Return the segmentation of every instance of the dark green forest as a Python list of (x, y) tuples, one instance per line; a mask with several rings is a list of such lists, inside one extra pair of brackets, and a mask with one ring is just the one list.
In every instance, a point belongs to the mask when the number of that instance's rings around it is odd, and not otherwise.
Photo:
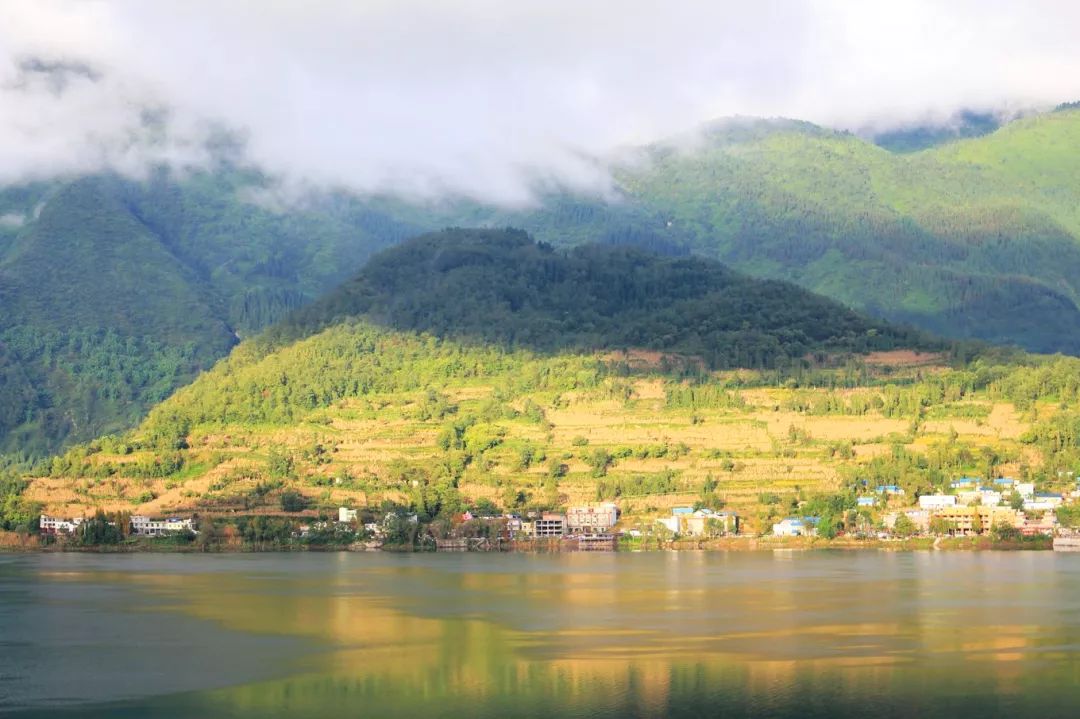
[(640, 348), (669, 351), (702, 359), (707, 368), (771, 368), (800, 361), (811, 353), (869, 351), (898, 348), (941, 349), (944, 345), (915, 331), (870, 319), (786, 282), (752, 279), (712, 261), (694, 257), (664, 257), (633, 247), (614, 245), (585, 245), (563, 251), (533, 240), (523, 231), (450, 229), (414, 238), (374, 256), (359, 274), (325, 297), (300, 310), (268, 332), (265, 339), (275, 346), (358, 316), (397, 330), (419, 331), (454, 339), (543, 352)]

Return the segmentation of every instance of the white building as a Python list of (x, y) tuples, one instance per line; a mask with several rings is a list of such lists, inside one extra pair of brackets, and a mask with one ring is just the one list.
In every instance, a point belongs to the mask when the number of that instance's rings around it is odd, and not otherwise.
[(41, 515), (39, 519), (39, 529), (42, 534), (73, 534), (83, 521), (83, 518), (77, 518), (70, 520)]
[(738, 515), (733, 512), (718, 512), (708, 509), (699, 509), (689, 515), (681, 515), (682, 525), (681, 533), (691, 536), (704, 536), (710, 534), (714, 527), (724, 534), (730, 534), (738, 532)]
[(161, 536), (188, 531), (195, 533), (194, 523), (190, 518), (184, 519), (174, 517), (163, 519), (155, 519), (142, 515), (132, 515), (131, 520), (132, 534), (140, 536)]
[(932, 495), (923, 495), (919, 497), (919, 505), (922, 510), (935, 510), (957, 506), (957, 497), (953, 495), (934, 494)]
[(995, 490), (985, 488), (981, 488), (973, 491), (962, 492), (957, 495), (960, 504), (968, 506), (972, 505), (993, 506), (997, 506), (1001, 503), (1002, 493)]
[(676, 515), (657, 518), (657, 523), (665, 527), (673, 534), (678, 534), (680, 530), (680, 517)]
[(929, 531), (930, 519), (930, 510), (924, 508), (920, 509), (909, 509), (899, 512), (892, 512), (883, 516), (883, 524), (887, 530), (894, 530), (896, 522), (901, 516), (906, 516), (914, 525), (919, 533), (925, 533)]
[(338, 521), (341, 523), (349, 523), (357, 521), (357, 510), (344, 507), (339, 507), (339, 516)]
[(772, 531), (775, 537), (795, 537), (800, 536), (815, 535), (817, 530), (813, 525), (815, 523), (796, 517), (788, 517), (777, 523), (772, 526)]
[(1051, 511), (1055, 510), (1063, 504), (1063, 499), (1061, 495), (1046, 493), (1037, 493), (1032, 498), (1024, 500), (1023, 509), (1026, 511)]
[(1014, 486), (1014, 490), (1020, 494), (1023, 499), (1027, 500), (1032, 499), (1035, 493), (1034, 484), (1033, 482), (1019, 482)]

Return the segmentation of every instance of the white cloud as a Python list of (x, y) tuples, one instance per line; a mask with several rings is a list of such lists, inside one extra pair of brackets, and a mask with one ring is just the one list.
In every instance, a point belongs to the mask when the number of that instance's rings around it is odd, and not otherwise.
[[(588, 158), (618, 145), (653, 140), (725, 114), (783, 115), (851, 128), (945, 117), (960, 107), (1047, 104), (1080, 97), (1080, 8), (1070, 0), (763, 0), (756, 2), (609, 0), (386, 0), (302, 2), (178, 0), (39, 0), (0, 4), (0, 182), (110, 167), (135, 174), (149, 162), (204, 163), (203, 143), (217, 125), (242, 132), (250, 159), (297, 182), (428, 196), (459, 193), (510, 204), (528, 201), (530, 183), (543, 179), (603, 192), (607, 175)], [(56, 75), (19, 69), (27, 57), (87, 65), (96, 74), (67, 73), (65, 88), (57, 88)], [(147, 131), (144, 109), (168, 109), (168, 130)]]
[(6, 213), (4, 214), (0, 214), (0, 227), (15, 228), (19, 228), (25, 224), (25, 219), (22, 214), (14, 213)]

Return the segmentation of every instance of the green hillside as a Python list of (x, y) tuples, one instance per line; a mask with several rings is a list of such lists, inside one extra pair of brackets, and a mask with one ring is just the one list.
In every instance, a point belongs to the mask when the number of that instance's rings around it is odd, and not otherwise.
[[(983, 136), (962, 139), (991, 128), (985, 121), (958, 129), (955, 138), (897, 138), (896, 153), (853, 135), (791, 120), (734, 119), (715, 122), (691, 133), (640, 150), (612, 164), (621, 199), (614, 200), (563, 193), (546, 194), (539, 209), (509, 211), (463, 203), (441, 208), (440, 225), (522, 226), (539, 239), (562, 246), (591, 241), (638, 244), (661, 250), (701, 254), (757, 277), (785, 279), (878, 317), (912, 324), (942, 335), (1016, 345), (1038, 352), (1080, 352), (1080, 152), (1080, 111), (1066, 106), (1056, 112), (1024, 118)], [(916, 153), (912, 143), (933, 146)]]
[(380, 202), (323, 196), (302, 209), (283, 213), (250, 201), (259, 191), (272, 190), (265, 179), (224, 169), (214, 173), (175, 178), (163, 171), (142, 184), (111, 177), (89, 177), (71, 182), (11, 187), (0, 192), (0, 434), (0, 451), (15, 459), (41, 456), (69, 441), (83, 440), (133, 426), (149, 408), (225, 355), (239, 337), (270, 324), (349, 276), (372, 252), (413, 232), (412, 228), (379, 209)]
[(472, 377), (505, 376), (521, 363), (546, 355), (564, 358), (566, 379), (573, 386), (577, 372), (594, 372), (591, 353), (648, 349), (667, 353), (670, 370), (695, 375), (718, 368), (796, 369), (809, 365), (808, 356), (840, 365), (848, 354), (897, 349), (943, 350), (944, 344), (916, 333), (869, 319), (787, 283), (749, 279), (713, 261), (696, 258), (667, 258), (634, 249), (586, 245), (563, 253), (533, 241), (522, 230), (449, 230), (417, 237), (374, 256), (359, 274), (331, 293), (236, 348), (228, 359), (152, 412), (147, 424), (154, 436), (183, 437), (189, 426), (220, 418), (243, 422), (290, 421), (298, 414), (355, 394), (420, 390), (436, 376)]
[(878, 316), (909, 322), (947, 335), (1016, 343), (1037, 351), (1080, 351), (1079, 312), (1080, 284), (1080, 113), (1073, 110), (1019, 120), (985, 137), (961, 141), (912, 154), (895, 154), (850, 135), (790, 122), (734, 121), (707, 128), (698, 139), (649, 147), (644, 163), (623, 166), (618, 175), (628, 195), (654, 214), (653, 230), (754, 275), (788, 279)]
[[(560, 252), (515, 230), (448, 230), (415, 238), (379, 254), (343, 286), (233, 349), (229, 357), (153, 409), (138, 429), (74, 447), (27, 477), (6, 479), (0, 524), (21, 527), (40, 509), (67, 517), (93, 511), (198, 514), (207, 544), (288, 545), (296, 525), (351, 505), (373, 518), (402, 508), (420, 515), (420, 531), (444, 537), (468, 506), (484, 512), (542, 510), (598, 500), (619, 500), (623, 526), (655, 531), (655, 518), (675, 506), (697, 505), (739, 511), (747, 532), (765, 531), (777, 518), (793, 513), (827, 517), (830, 531), (869, 532), (885, 511), (909, 505), (919, 493), (944, 490), (955, 476), (1019, 476), (1058, 492), (1069, 488), (1080, 453), (1080, 360), (986, 350), (967, 363), (944, 352), (861, 352), (904, 348), (943, 349), (942, 345), (859, 315), (787, 283), (749, 279), (707, 259), (657, 256), (626, 247), (588, 246)], [(858, 508), (855, 498), (882, 484), (899, 484), (907, 493)], [(742, 356), (723, 351), (743, 344)]]

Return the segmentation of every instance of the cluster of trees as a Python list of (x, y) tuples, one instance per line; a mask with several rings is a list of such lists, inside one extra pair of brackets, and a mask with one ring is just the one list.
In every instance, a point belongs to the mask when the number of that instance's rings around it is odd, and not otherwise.
[[(240, 346), (234, 354), (150, 413), (139, 434), (148, 442), (156, 435), (169, 441), (180, 438), (179, 432), (200, 424), (293, 422), (342, 399), (382, 393), (403, 393), (444, 386), (453, 381), (498, 381), (509, 393), (531, 390), (568, 390), (595, 387), (605, 373), (602, 363), (579, 355), (542, 359), (526, 353), (464, 344), (431, 336), (388, 331), (360, 321), (350, 321), (273, 352), (255, 342)], [(423, 401), (418, 411), (448, 415), (454, 412), (449, 405), (440, 406), (437, 393), (433, 405)]]
[(117, 513), (109, 514), (99, 509), (93, 516), (82, 523), (77, 530), (77, 541), (84, 546), (114, 545), (120, 543), (128, 534), (130, 527), (130, 515), (125, 513)]
[(622, 477), (603, 479), (596, 483), (596, 498), (600, 501), (613, 500), (622, 497), (669, 494), (678, 491), (678, 484), (677, 475), (672, 469), (653, 474), (637, 474), (627, 477)]
[(15, 472), (0, 470), (0, 529), (6, 530), (29, 529), (31, 524), (36, 518), (37, 514), (33, 506), (26, 502), (21, 495), (26, 486), (26, 481), (19, 477)]
[(746, 404), (740, 393), (732, 391), (722, 384), (697, 382), (698, 383), (681, 383), (667, 387), (665, 391), (667, 407), (693, 410), (710, 408), (739, 409), (745, 408)]
[(0, 330), (0, 452), (7, 452), (10, 458), (23, 462), (43, 457), (69, 440), (85, 440), (132, 425), (153, 405), (163, 400), (179, 385), (191, 379), (211, 359), (201, 356), (192, 343), (174, 347), (146, 337), (124, 336), (114, 330), (79, 328), (61, 332), (21, 326)]
[(754, 280), (705, 259), (661, 257), (633, 247), (586, 245), (564, 253), (530, 239), (524, 231), (454, 229), (415, 238), (375, 256), (358, 275), (326, 297), (297, 312), (268, 335), (275, 342), (306, 336), (339, 322), (362, 315), (394, 329), (419, 330), (485, 344), (545, 351), (640, 347), (677, 352), (702, 358), (709, 367), (770, 367), (789, 364), (816, 350), (859, 352), (900, 347), (939, 345), (915, 332), (867, 319), (836, 303), (783, 282)]

